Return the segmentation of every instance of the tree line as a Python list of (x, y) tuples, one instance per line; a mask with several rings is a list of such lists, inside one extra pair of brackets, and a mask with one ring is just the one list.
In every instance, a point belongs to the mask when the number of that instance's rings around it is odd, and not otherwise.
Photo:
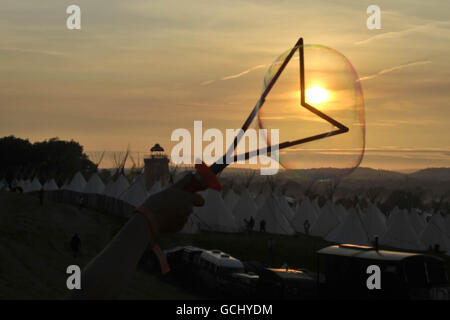
[(31, 179), (37, 177), (42, 183), (49, 179), (53, 178), (60, 184), (69, 179), (78, 171), (82, 172), (86, 176), (88, 176), (97, 170), (97, 165), (92, 162), (84, 152), (82, 146), (74, 140), (66, 141), (55, 137), (47, 140), (32, 143), (27, 139), (21, 139), (12, 135), (0, 138), (0, 179), (5, 179), (10, 184), (15, 179)]

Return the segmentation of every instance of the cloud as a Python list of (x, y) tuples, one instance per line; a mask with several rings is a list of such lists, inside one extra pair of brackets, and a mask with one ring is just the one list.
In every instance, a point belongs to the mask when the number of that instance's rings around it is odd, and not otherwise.
[(441, 121), (439, 120), (427, 119), (422, 119), (424, 118), (418, 119), (415, 118), (411, 119), (387, 119), (379, 121), (374, 121), (370, 122), (370, 126), (392, 127), (401, 126), (413, 126), (426, 125), (424, 126), (433, 125), (437, 125), (441, 123)]
[(391, 152), (392, 153), (434, 153), (449, 154), (450, 150), (449, 148), (422, 148), (406, 147), (394, 146), (390, 146), (388, 147), (379, 147), (365, 148), (366, 153), (367, 152), (382, 152), (387, 153)]
[(436, 25), (436, 23), (428, 23), (428, 24), (416, 26), (411, 28), (399, 31), (387, 32), (379, 34), (376, 35), (364, 40), (357, 41), (356, 40), (355, 45), (359, 45), (364, 44), (371, 42), (375, 40), (380, 40), (398, 38), (423, 29), (425, 29), (431, 26)]
[[(435, 21), (429, 23), (417, 26), (412, 27), (404, 30), (399, 31), (387, 32), (375, 35), (364, 40), (357, 41), (353, 44), (357, 45), (366, 44), (375, 41), (389, 39), (393, 39), (400, 38), (419, 31), (424, 31), (432, 28), (441, 26), (444, 27), (449, 26), (450, 21)], [(428, 31), (431, 32), (433, 31)]]
[[(258, 65), (247, 69), (243, 71), (236, 74), (231, 75), (220, 78), (221, 81), (224, 81), (238, 78), (247, 74), (255, 70), (262, 69), (262, 68), (266, 68), (270, 65), (265, 64), (263, 65)], [(200, 83), (201, 86), (206, 86), (216, 81), (214, 80), (210, 80)]]
[(64, 54), (65, 53), (55, 51), (37, 50), (28, 49), (14, 48), (2, 47), (4, 48), (0, 48), (0, 51), (24, 53), (28, 53), (45, 55), (54, 56), (63, 56)]
[(265, 68), (269, 65), (259, 65), (252, 67), (239, 73), (232, 75), (221, 78), (221, 80), (228, 80), (238, 78), (255, 70), (263, 68)]
[(385, 69), (382, 70), (374, 74), (363, 77), (360, 77), (359, 80), (360, 81), (368, 80), (376, 78), (384, 74), (390, 73), (394, 71), (400, 70), (406, 68), (415, 66), (427, 64), (431, 63), (431, 61), (429, 60), (425, 60), (421, 61), (418, 61), (400, 65)]
[(205, 81), (199, 84), (202, 86), (205, 86), (210, 84), (216, 81), (214, 80), (209, 80)]

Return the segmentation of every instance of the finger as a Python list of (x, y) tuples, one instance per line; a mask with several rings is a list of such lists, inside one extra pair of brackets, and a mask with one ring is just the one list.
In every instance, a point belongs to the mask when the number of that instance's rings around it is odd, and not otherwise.
[(174, 188), (183, 189), (190, 183), (193, 177), (193, 174), (190, 172), (189, 172), (173, 185)]
[(173, 190), (173, 194), (177, 196), (174, 197), (179, 201), (178, 203), (180, 207), (185, 207), (189, 205), (192, 207), (193, 206), (203, 206), (205, 202), (204, 198), (200, 195), (200, 194), (182, 190)]

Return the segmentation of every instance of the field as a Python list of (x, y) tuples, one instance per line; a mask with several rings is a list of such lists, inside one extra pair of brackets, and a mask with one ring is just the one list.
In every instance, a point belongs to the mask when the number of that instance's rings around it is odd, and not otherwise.
[[(68, 292), (65, 285), (67, 265), (76, 264), (83, 268), (102, 249), (121, 227), (125, 219), (87, 209), (80, 209), (70, 205), (47, 201), (40, 207), (38, 197), (0, 192), (0, 299), (63, 299)], [(315, 251), (330, 244), (319, 238), (304, 236), (281, 236), (255, 232), (251, 234), (232, 234), (203, 232), (195, 235), (162, 235), (159, 240), (162, 247), (167, 248), (179, 245), (192, 245), (208, 249), (220, 249), (242, 260), (249, 261), (259, 261), (272, 266), (280, 266), (285, 262), (291, 267), (298, 267), (315, 270)], [(190, 292), (161, 280), (159, 276), (147, 272), (139, 267), (130, 284), (120, 298), (125, 299), (195, 299), (200, 297)], [(74, 233), (78, 233), (82, 242), (81, 257), (73, 258), (69, 246), (69, 242)], [(450, 256), (440, 256), (446, 260), (447, 273), (450, 269)], [(269, 250), (268, 246), (269, 238), (273, 245), (273, 249)]]
[[(78, 208), (68, 205), (50, 202), (41, 207), (37, 197), (0, 192), (0, 299), (63, 299), (67, 293), (66, 284), (66, 269), (68, 265), (75, 264), (83, 267), (100, 251), (120, 228), (124, 221), (120, 218), (85, 209), (80, 212)], [(126, 299), (192, 299), (194, 296), (175, 287), (159, 280), (156, 276), (138, 270), (121, 298)], [(76, 231), (82, 240), (81, 257), (73, 258), (69, 246), (69, 241)]]

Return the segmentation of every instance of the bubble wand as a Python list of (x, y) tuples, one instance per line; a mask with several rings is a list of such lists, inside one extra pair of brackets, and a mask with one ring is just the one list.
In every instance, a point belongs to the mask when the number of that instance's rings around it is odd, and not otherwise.
[[(271, 145), (266, 148), (247, 152), (241, 155), (234, 155), (232, 160), (243, 159), (247, 160), (250, 158), (259, 154), (263, 151), (270, 155), (272, 149), (279, 150), (321, 139), (337, 135), (348, 132), (349, 128), (306, 102), (305, 97), (304, 53), (303, 38), (299, 38), (297, 42), (286, 57), (277, 71), (266, 86), (257, 103), (242, 126), (241, 130), (245, 132), (248, 128), (264, 104), (266, 97), (297, 50), (299, 50), (299, 66), (300, 88), (300, 105), (317, 116), (328, 122), (338, 129), (332, 131), (307, 137), (292, 141), (286, 141), (274, 146)], [(221, 190), (220, 184), (217, 178), (217, 174), (221, 172), (229, 165), (227, 156), (234, 151), (243, 135), (237, 135), (224, 156), (209, 167), (204, 162), (195, 165), (196, 172), (188, 185), (185, 189), (192, 192), (196, 192), (210, 188), (217, 190)]]
[[(284, 59), (280, 67), (267, 84), (257, 103), (242, 126), (241, 131), (245, 132), (263, 106), (266, 98), (286, 66), (291, 60), (296, 51), (299, 50), (299, 66), (300, 88), (301, 97), (300, 101), (300, 105), (337, 128), (336, 130), (299, 139), (292, 141), (286, 141), (275, 146), (270, 145), (265, 148), (233, 156), (234, 161), (240, 158), (246, 160), (253, 156), (257, 155), (264, 151), (264, 153), (270, 154), (273, 148), (279, 150), (348, 132), (349, 128), (305, 102), (305, 87), (303, 39), (300, 38)], [(222, 189), (216, 175), (223, 171), (230, 163), (227, 163), (228, 157), (236, 148), (243, 135), (238, 134), (224, 156), (209, 167), (204, 162), (195, 165), (195, 173), (187, 185), (184, 189), (190, 192), (198, 192), (210, 188), (219, 191)], [(165, 255), (155, 241), (154, 236), (158, 233), (156, 229), (157, 225), (151, 213), (143, 205), (135, 210), (146, 216), (152, 229), (151, 247), (157, 256), (161, 266), (161, 270), (163, 274), (168, 273), (170, 269)]]

